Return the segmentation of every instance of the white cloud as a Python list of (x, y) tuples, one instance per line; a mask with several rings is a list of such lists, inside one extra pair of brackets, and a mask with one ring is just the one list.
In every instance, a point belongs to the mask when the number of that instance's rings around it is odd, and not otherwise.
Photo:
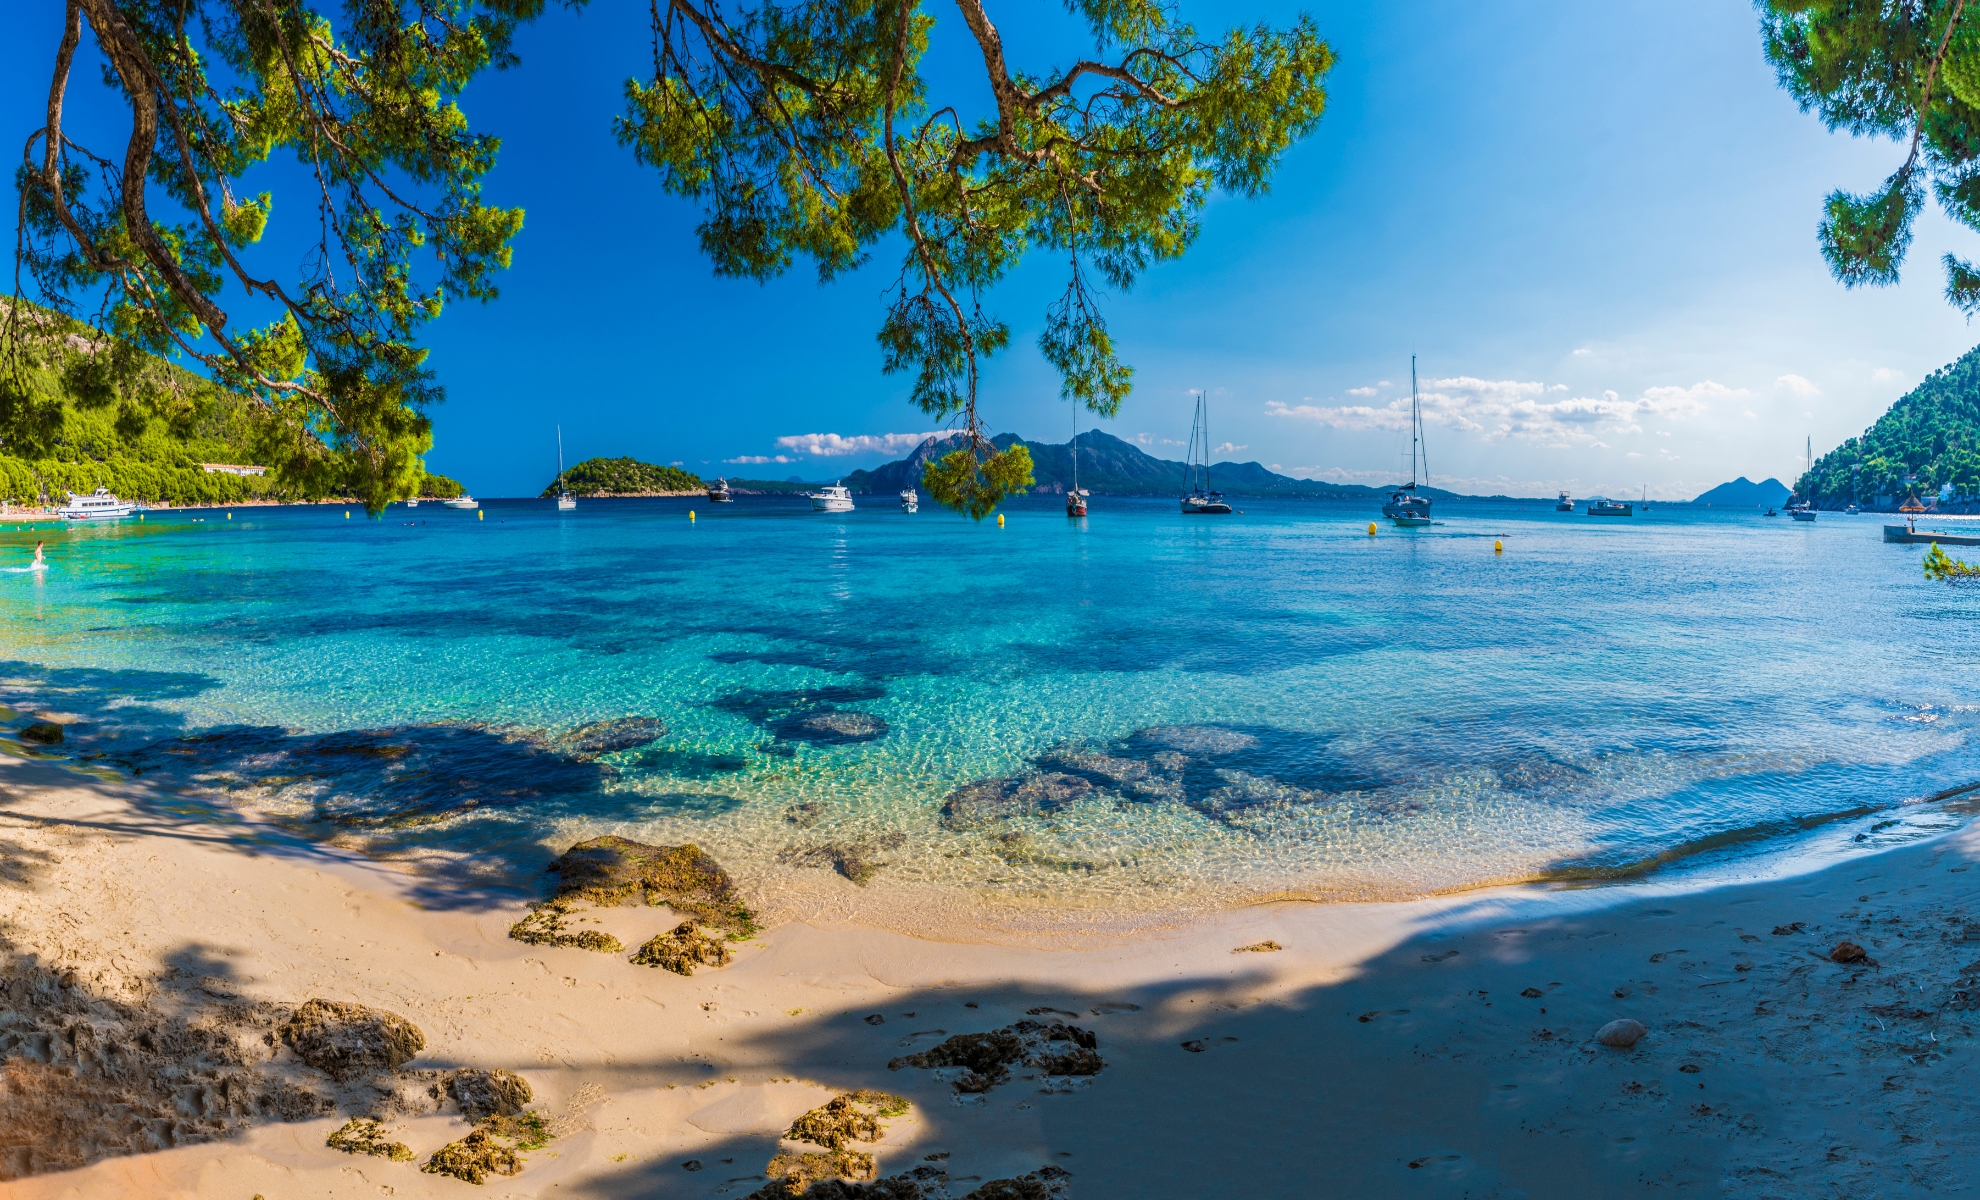
[[(1612, 390), (1596, 396), (1547, 399), (1548, 392), (1564, 389), (1535, 382), (1456, 377), (1431, 380), (1419, 398), (1426, 422), (1495, 439), (1512, 438), (1552, 446), (1583, 445), (1606, 448), (1596, 437), (1601, 432), (1642, 433), (1642, 417), (1679, 419), (1704, 412), (1715, 400), (1745, 397), (1750, 393), (1708, 380), (1688, 387), (1663, 386), (1646, 389), (1637, 400), (1625, 400)], [(1360, 430), (1406, 430), (1409, 424), (1410, 400), (1400, 396), (1385, 405), (1315, 405), (1309, 401), (1293, 407), (1278, 401), (1268, 402), (1265, 415), (1310, 420), (1336, 428)]]
[(677, 468), (684, 467), (684, 461), (676, 460), (668, 464)]
[(1376, 386), (1378, 387), (1385, 388), (1393, 386), (1390, 380), (1379, 380)]
[(745, 464), (756, 465), (773, 463), (782, 464), (797, 463), (799, 459), (782, 455), (772, 456), (741, 456), (722, 460), (729, 464)]
[(1379, 394), (1379, 388), (1371, 386), (1372, 387), (1364, 387), (1347, 389), (1347, 394), (1355, 396), (1369, 397)]
[(1229, 442), (1225, 442), (1216, 447), (1213, 452), (1218, 453), (1223, 453), (1234, 452), (1244, 450), (1249, 448), (1249, 444), (1234, 444)]
[(776, 443), (780, 448), (818, 457), (839, 457), (870, 453), (898, 454), (915, 448), (928, 438), (942, 436), (937, 433), (894, 433), (846, 437), (833, 433), (814, 433), (779, 437)]
[(1572, 352), (1573, 356), (1589, 356), (1593, 354), (1593, 349), (1584, 347), (1576, 349)]
[(1642, 453), (1633, 451), (1625, 453), (1627, 458), (1639, 458), (1643, 457)]
[(1807, 378), (1794, 374), (1786, 374), (1776, 378), (1776, 386), (1786, 390), (1794, 395), (1804, 397), (1820, 395), (1820, 390)]
[(1874, 382), (1884, 383), (1897, 382), (1904, 380), (1906, 376), (1904, 372), (1893, 368), (1882, 367), (1874, 370), (1871, 376)]

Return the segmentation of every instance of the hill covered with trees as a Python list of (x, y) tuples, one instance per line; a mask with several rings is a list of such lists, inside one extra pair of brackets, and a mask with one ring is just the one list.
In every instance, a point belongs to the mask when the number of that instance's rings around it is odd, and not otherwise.
[[(706, 486), (698, 476), (675, 467), (646, 463), (630, 457), (613, 458), (595, 457), (576, 464), (564, 472), (563, 483), (571, 493), (578, 496), (666, 496), (705, 492)], [(539, 495), (546, 497), (555, 496), (558, 483), (554, 478)]]
[[(1914, 487), (1921, 498), (1937, 495), (1949, 483), (1955, 502), (1969, 505), (1980, 499), (1980, 346), (1932, 374), (1896, 402), (1868, 430), (1815, 461), (1812, 470), (1796, 481), (1798, 495), (1812, 495), (1820, 508), (1842, 508), (1858, 497), (1865, 506), (1888, 508), (1900, 503)], [(1915, 476), (1915, 483), (1907, 484), (1906, 476)]]

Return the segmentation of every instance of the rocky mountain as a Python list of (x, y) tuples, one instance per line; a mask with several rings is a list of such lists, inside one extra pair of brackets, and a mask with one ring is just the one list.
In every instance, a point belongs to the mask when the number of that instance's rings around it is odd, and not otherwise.
[[(1132, 496), (1175, 496), (1184, 489), (1184, 463), (1153, 457), (1134, 444), (1098, 430), (1083, 432), (1078, 437), (1078, 485), (1097, 494)], [(1363, 498), (1384, 494), (1390, 489), (1304, 480), (1275, 473), (1256, 462), (1221, 462), (1210, 466), (1212, 487), (1230, 496), (1273, 496), (1315, 498)], [(872, 469), (852, 472), (841, 481), (853, 493), (890, 494), (920, 484), (924, 465), (961, 446), (960, 434), (926, 439), (907, 458)], [(991, 440), (1000, 450), (1022, 441), (1035, 463), (1033, 493), (1062, 493), (1073, 483), (1072, 443), (1037, 443), (1007, 433)], [(1454, 494), (1433, 488), (1427, 494), (1448, 498)]]
[(1733, 507), (1776, 507), (1787, 501), (1792, 494), (1789, 488), (1774, 477), (1760, 483), (1755, 483), (1742, 476), (1732, 481), (1721, 484), (1696, 497), (1691, 503)]

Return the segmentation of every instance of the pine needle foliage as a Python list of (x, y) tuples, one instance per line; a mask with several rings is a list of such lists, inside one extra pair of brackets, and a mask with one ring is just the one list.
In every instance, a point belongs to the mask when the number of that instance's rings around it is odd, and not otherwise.
[[(1887, 136), (1909, 146), (1905, 159), (1880, 187), (1861, 196), (1838, 188), (1827, 197), (1818, 229), (1818, 242), (1834, 276), (1848, 287), (1897, 283), (1928, 185), (1948, 217), (1980, 231), (1980, 0), (1757, 0), (1765, 51), (1783, 88), (1829, 127), (1860, 136)], [(1971, 317), (1980, 311), (1980, 269), (1950, 253), (1943, 257), (1947, 301)]]

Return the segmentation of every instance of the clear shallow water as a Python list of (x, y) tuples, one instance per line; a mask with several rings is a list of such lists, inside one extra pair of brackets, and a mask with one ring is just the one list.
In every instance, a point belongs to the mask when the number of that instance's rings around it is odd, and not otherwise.
[[(158, 515), (118, 526), (0, 531), (0, 566), (24, 562), (36, 537), (49, 537), (49, 572), (0, 574), (0, 697), (29, 698), (91, 718), (74, 746), (118, 767), (388, 854), (443, 848), (498, 874), (535, 870), (547, 845), (599, 832), (709, 847), (776, 908), (850, 897), (866, 911), (1157, 913), (1285, 895), (1341, 900), (1412, 895), (1559, 870), (1609, 870), (1709, 838), (1778, 846), (1826, 815), (1887, 807), (1980, 779), (1975, 743), (1979, 599), (1921, 579), (1918, 548), (1882, 545), (1878, 517), (1825, 516), (1812, 527), (1730, 510), (1663, 509), (1622, 521), (1499, 505), (1449, 505), (1440, 526), (1368, 536), (1361, 506), (1253, 500), (1240, 517), (1182, 518), (1171, 503), (1100, 498), (1086, 522), (1068, 522), (1048, 497), (1016, 504), (1005, 528), (872, 502), (850, 515), (814, 514), (794, 500), (589, 502), (565, 515), (540, 502), (489, 503), (485, 519), (424, 505), (374, 522), (327, 507)], [(565, 739), (576, 726), (634, 714), (666, 722), (659, 741), (590, 758)], [(1889, 815), (1859, 813), (1844, 822), (1865, 832)]]

